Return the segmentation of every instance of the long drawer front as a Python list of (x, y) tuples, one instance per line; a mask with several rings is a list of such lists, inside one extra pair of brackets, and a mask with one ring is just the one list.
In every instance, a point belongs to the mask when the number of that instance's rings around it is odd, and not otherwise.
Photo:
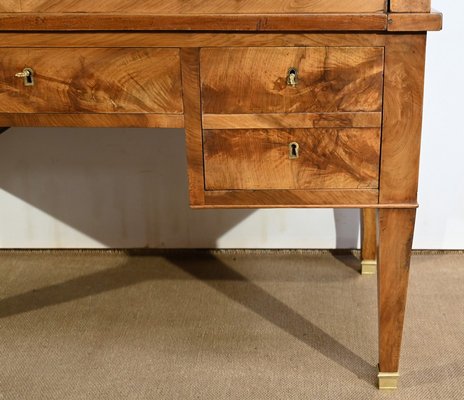
[(37, 113), (98, 114), (183, 114), (183, 108), (179, 50), (159, 48), (49, 48), (17, 49), (5, 48), (0, 51), (0, 113), (32, 114)]

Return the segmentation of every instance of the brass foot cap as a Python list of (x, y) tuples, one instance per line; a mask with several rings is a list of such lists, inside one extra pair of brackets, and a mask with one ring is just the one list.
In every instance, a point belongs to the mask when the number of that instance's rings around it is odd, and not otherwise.
[(398, 384), (399, 374), (398, 372), (393, 373), (379, 372), (378, 377), (379, 390), (394, 390), (398, 388)]
[(377, 270), (377, 261), (375, 260), (363, 260), (361, 263), (361, 274), (364, 275), (372, 275), (376, 274)]

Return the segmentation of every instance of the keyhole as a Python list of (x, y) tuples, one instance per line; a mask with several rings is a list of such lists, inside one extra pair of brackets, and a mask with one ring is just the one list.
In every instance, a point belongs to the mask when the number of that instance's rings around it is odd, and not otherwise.
[(292, 144), (291, 147), (292, 147), (291, 154), (292, 152), (292, 157), (296, 157), (297, 155), (297, 148), (296, 144)]
[(292, 67), (288, 71), (287, 81), (287, 85), (294, 87), (296, 87), (296, 86), (298, 82), (297, 80), (298, 76), (298, 71), (297, 69)]
[(28, 68), (27, 67), (24, 71), (24, 72), (28, 72), (28, 76), (27, 74), (24, 78), (24, 85), (27, 86), (33, 86), (34, 84), (34, 78), (33, 76), (34, 72), (32, 69)]
[(289, 144), (289, 158), (292, 159), (297, 159), (299, 156), (299, 147), (298, 143), (294, 142), (293, 142)]

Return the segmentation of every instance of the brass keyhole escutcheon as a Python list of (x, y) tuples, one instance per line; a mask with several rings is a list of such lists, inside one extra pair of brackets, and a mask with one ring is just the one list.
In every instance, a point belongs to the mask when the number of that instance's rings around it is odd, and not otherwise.
[(32, 68), (27, 68), (26, 66), (23, 71), (15, 74), (15, 77), (22, 78), (23, 78), (24, 86), (34, 86), (34, 72)]
[(296, 87), (296, 86), (298, 82), (298, 71), (296, 68), (292, 67), (288, 70), (287, 81), (287, 85), (289, 86)]
[(289, 144), (289, 158), (291, 159), (295, 159), (299, 158), (299, 144), (295, 142), (293, 142)]

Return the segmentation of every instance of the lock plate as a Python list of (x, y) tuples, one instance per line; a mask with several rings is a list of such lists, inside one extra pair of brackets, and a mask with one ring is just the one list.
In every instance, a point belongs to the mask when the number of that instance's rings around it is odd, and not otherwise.
[(298, 83), (298, 71), (295, 67), (291, 67), (290, 69), (289, 67), (287, 78), (287, 85), (292, 87), (296, 87)]
[(34, 86), (34, 72), (32, 68), (29, 68), (27, 67), (22, 70), (24, 71), (15, 74), (15, 77), (22, 78), (23, 78), (24, 87), (25, 86)]
[(295, 142), (293, 142), (289, 144), (289, 159), (295, 159), (299, 158), (299, 144)]

